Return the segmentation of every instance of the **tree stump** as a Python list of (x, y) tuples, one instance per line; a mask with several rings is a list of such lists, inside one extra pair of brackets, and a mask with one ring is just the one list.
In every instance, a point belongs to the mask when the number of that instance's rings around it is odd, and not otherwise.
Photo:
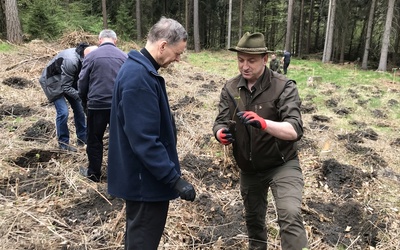
[(318, 84), (322, 82), (322, 77), (320, 76), (310, 76), (307, 81), (307, 86), (311, 87), (315, 87), (317, 83)]

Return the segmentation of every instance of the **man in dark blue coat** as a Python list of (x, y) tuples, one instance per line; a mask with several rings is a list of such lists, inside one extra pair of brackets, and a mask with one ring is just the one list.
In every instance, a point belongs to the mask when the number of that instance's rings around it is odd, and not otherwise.
[(180, 23), (172, 19), (162, 17), (149, 31), (146, 46), (142, 50), (129, 52), (128, 58), (121, 68), (116, 79), (111, 108), (109, 149), (108, 160), (108, 192), (112, 195), (126, 200), (126, 226), (125, 249), (156, 250), (165, 226), (170, 200), (180, 197), (185, 200), (194, 201), (196, 194), (193, 186), (181, 178), (181, 174), (176, 145), (175, 124), (170, 109), (164, 79), (156, 71), (161, 67), (166, 67), (171, 63), (179, 60), (186, 47), (187, 39), (187, 33)]
[(99, 182), (102, 174), (101, 170), (103, 157), (103, 140), (105, 132), (110, 120), (111, 103), (115, 79), (121, 66), (125, 61), (127, 57), (126, 53), (116, 47), (117, 39), (117, 35), (113, 30), (105, 29), (100, 32), (99, 37), (99, 47), (95, 49), (85, 57), (81, 71), (79, 76), (78, 87), (80, 97), (84, 106), (87, 110), (87, 146), (86, 150), (89, 163), (88, 168), (81, 166), (80, 173), (84, 176), (95, 182)]

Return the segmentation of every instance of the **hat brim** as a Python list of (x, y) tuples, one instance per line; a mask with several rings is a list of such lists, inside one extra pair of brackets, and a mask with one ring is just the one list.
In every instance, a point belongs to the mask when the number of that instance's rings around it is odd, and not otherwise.
[(232, 47), (228, 49), (229, 51), (245, 53), (250, 54), (262, 54), (270, 52), (271, 51), (268, 51), (267, 47), (261, 48), (243, 48), (239, 47), (235, 46), (237, 47)]

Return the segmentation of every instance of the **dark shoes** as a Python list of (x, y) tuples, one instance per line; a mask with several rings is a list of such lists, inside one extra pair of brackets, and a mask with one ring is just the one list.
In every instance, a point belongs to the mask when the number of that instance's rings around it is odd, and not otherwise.
[(67, 145), (59, 145), (59, 149), (71, 152), (77, 152), (77, 149), (74, 147)]
[[(66, 151), (73, 152), (77, 152), (78, 150), (77, 148), (64, 143), (59, 143), (59, 149)], [(77, 147), (82, 148), (86, 145), (85, 141), (78, 139), (77, 142)]]
[(80, 139), (78, 139), (77, 142), (77, 146), (80, 147), (84, 147), (86, 144), (86, 142)]
[(98, 177), (92, 174), (90, 176), (88, 173), (88, 168), (81, 166), (79, 168), (79, 173), (83, 176), (93, 181), (94, 182), (100, 182), (100, 177)]

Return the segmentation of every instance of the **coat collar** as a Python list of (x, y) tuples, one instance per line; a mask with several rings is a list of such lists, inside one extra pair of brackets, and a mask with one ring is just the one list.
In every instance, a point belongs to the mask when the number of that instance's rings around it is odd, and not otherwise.
[[(270, 70), (266, 67), (265, 66), (263, 74), (259, 77), (253, 87), (256, 89), (256, 93), (261, 92), (268, 88), (271, 84), (271, 80), (272, 74)], [(247, 81), (241, 75), (237, 86), (239, 88), (243, 88), (248, 89), (247, 86)]]

